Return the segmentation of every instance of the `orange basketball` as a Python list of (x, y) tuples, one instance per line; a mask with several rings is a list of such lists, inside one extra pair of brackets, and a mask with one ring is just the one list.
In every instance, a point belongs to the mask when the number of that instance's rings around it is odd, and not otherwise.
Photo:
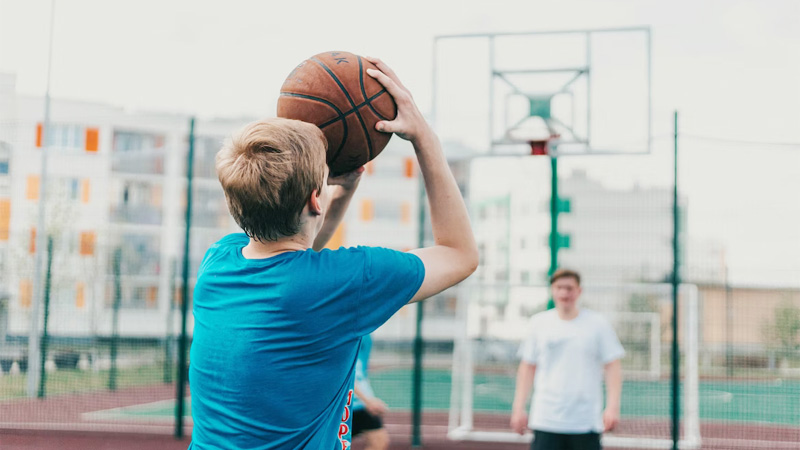
[(383, 133), (375, 130), (375, 124), (381, 120), (391, 120), (395, 118), (397, 110), (394, 100), (381, 84), (367, 74), (366, 69), (376, 67), (362, 57), (346, 52), (325, 52), (314, 56), (300, 63), (289, 75), (283, 84), (277, 106), (277, 116), (300, 120), (318, 125), (328, 140), (327, 161), (332, 175), (337, 175), (351, 171), (374, 159), (385, 147), (391, 137), (391, 133)]

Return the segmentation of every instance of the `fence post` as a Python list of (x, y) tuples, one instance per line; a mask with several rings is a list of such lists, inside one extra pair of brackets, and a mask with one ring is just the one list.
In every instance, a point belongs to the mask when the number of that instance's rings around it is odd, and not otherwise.
[(119, 313), (121, 302), (121, 260), (122, 252), (121, 248), (117, 248), (114, 253), (113, 269), (114, 275), (114, 296), (112, 316), (112, 327), (110, 343), (110, 367), (109, 374), (108, 389), (112, 391), (116, 390), (117, 386), (117, 354), (119, 318)]
[(674, 162), (673, 185), (673, 264), (671, 282), (672, 280), (672, 301), (673, 305), (672, 332), (673, 336), (672, 349), (672, 377), (671, 382), (672, 396), (671, 413), (673, 450), (678, 450), (680, 435), (680, 364), (679, 341), (679, 308), (680, 264), (679, 241), (680, 227), (678, 188), (678, 112), (674, 111)]
[(48, 324), (50, 308), (51, 287), (52, 273), (53, 247), (53, 240), (52, 236), (48, 236), (47, 245), (47, 256), (46, 275), (44, 289), (44, 316), (42, 337), (40, 343), (40, 363), (39, 367), (40, 371), (38, 395), (38, 398), (45, 398), (46, 376), (45, 364), (47, 358), (49, 334), (48, 333)]
[(191, 118), (190, 123), (187, 162), (187, 179), (185, 227), (185, 235), (182, 274), (181, 323), (178, 352), (178, 372), (176, 396), (176, 415), (174, 435), (178, 440), (184, 437), (183, 422), (186, 383), (187, 379), (187, 321), (189, 297), (190, 237), (192, 213), (192, 189), (195, 129), (195, 118)]

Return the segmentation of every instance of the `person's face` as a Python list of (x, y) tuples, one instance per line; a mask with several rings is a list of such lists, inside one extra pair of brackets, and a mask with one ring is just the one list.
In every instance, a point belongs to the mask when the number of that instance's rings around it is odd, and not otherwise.
[(576, 279), (569, 277), (563, 277), (555, 281), (551, 286), (551, 290), (554, 301), (557, 307), (568, 309), (574, 308), (582, 291)]

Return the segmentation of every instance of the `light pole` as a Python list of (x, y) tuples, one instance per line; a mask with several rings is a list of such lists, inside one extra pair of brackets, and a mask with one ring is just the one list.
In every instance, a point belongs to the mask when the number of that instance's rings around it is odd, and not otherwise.
[(43, 255), (46, 250), (46, 204), (47, 182), (47, 158), (49, 143), (50, 121), (50, 86), (53, 46), (54, 24), (54, 14), (55, 0), (51, 0), (50, 31), (47, 70), (47, 84), (45, 96), (44, 115), (41, 137), (41, 160), (38, 213), (38, 220), (35, 237), (36, 241), (35, 248), (35, 270), (33, 284), (33, 295), (30, 316), (28, 351), (28, 362), (27, 393), (29, 397), (36, 397), (38, 390), (40, 371), (40, 341), (39, 336), (40, 306), (42, 302), (42, 276), (44, 260)]

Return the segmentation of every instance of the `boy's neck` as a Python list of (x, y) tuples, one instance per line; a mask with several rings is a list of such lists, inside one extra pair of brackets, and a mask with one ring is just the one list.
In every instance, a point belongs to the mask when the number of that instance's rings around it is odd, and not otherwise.
[(575, 319), (579, 314), (579, 308), (576, 306), (569, 308), (556, 308), (557, 314), (561, 320), (569, 321)]
[(304, 251), (312, 246), (308, 243), (306, 239), (302, 239), (300, 235), (296, 235), (290, 237), (284, 238), (274, 241), (261, 242), (251, 238), (249, 244), (242, 249), (242, 255), (247, 259), (265, 259), (283, 253), (295, 251)]

